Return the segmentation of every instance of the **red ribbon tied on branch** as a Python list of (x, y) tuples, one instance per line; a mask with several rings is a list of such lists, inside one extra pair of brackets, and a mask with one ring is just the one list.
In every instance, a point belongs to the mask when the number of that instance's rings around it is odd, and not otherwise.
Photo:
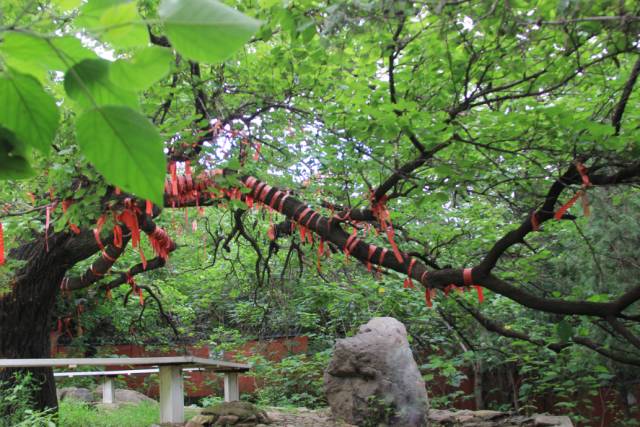
[(472, 273), (472, 268), (465, 268), (463, 271), (463, 281), (465, 286), (469, 286), (469, 287), (473, 286), (476, 290), (478, 295), (478, 300), (481, 304), (484, 300), (483, 292), (483, 288), (481, 286), (473, 284)]
[(375, 194), (373, 191), (370, 198), (371, 200), (371, 209), (375, 218), (379, 221), (382, 230), (385, 230), (390, 244), (392, 248), (394, 255), (400, 264), (404, 261), (401, 253), (395, 241), (395, 233), (390, 218), (390, 214), (386, 206), (387, 197), (386, 195), (378, 199), (375, 198)]
[(576, 169), (580, 175), (582, 182), (582, 186), (571, 199), (558, 209), (554, 215), (555, 220), (560, 220), (565, 213), (574, 205), (580, 197), (582, 201), (583, 212), (585, 216), (589, 216), (590, 214), (589, 202), (586, 190), (593, 185), (592, 184), (588, 176), (587, 169), (581, 162), (577, 161), (575, 164)]
[(407, 276), (407, 277), (404, 281), (403, 287), (406, 288), (415, 288), (411, 276), (413, 267), (416, 261), (416, 259), (415, 258), (411, 258), (408, 269)]

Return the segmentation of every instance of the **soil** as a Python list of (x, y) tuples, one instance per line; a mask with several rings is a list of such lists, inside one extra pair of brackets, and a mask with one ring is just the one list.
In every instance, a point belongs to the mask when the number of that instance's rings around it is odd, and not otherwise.
[(336, 420), (332, 416), (329, 408), (324, 408), (316, 410), (312, 410), (305, 408), (294, 408), (296, 409), (287, 408), (267, 407), (266, 411), (272, 422), (268, 427), (355, 427), (350, 424)]

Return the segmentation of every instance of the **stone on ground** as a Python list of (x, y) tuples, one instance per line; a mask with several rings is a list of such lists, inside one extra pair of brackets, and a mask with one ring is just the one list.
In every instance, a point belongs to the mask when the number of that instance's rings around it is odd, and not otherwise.
[(71, 399), (79, 401), (88, 402), (93, 402), (93, 395), (90, 390), (86, 388), (70, 387), (65, 387), (57, 390), (58, 400), (61, 401), (67, 399)]
[(356, 425), (383, 423), (390, 426), (409, 426), (416, 427), (425, 426), (428, 406), (426, 389), (408, 343), (406, 329), (402, 323), (391, 317), (372, 318), (367, 324), (360, 327), (357, 335), (336, 341), (333, 355), (329, 365), (324, 374), (324, 386), (326, 395), (334, 416)]
[(269, 424), (271, 421), (265, 412), (248, 402), (236, 401), (232, 402), (225, 402), (205, 408), (201, 412), (201, 414), (193, 418), (187, 423), (185, 427), (231, 426), (244, 427), (253, 427), (259, 424)]
[(453, 426), (462, 427), (570, 427), (574, 426), (568, 417), (564, 416), (541, 415), (535, 414), (531, 416), (517, 415), (495, 411), (481, 410), (483, 411), (457, 410), (437, 410), (431, 409), (428, 417), (432, 427), (440, 426), (445, 427)]
[[(134, 390), (126, 389), (115, 389), (115, 404), (123, 403), (138, 404), (144, 402), (152, 402), (157, 403), (157, 401), (141, 393)], [(102, 401), (102, 385), (98, 385), (94, 391), (94, 395), (95, 401), (100, 402)]]

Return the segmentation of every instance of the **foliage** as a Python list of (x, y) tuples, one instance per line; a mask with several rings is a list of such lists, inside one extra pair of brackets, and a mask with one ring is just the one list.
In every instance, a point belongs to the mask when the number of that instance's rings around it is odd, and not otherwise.
[(156, 424), (159, 417), (159, 408), (157, 403), (145, 402), (135, 405), (123, 405), (115, 409), (101, 409), (93, 407), (85, 403), (71, 400), (66, 400), (60, 403), (59, 415), (60, 419), (60, 425), (67, 427), (83, 427), (87, 426), (106, 427), (136, 427)]
[(252, 363), (255, 368), (250, 372), (258, 384), (258, 388), (254, 399), (261, 405), (288, 407), (301, 407), (314, 408), (326, 406), (327, 402), (323, 390), (323, 379), (322, 375), (330, 357), (329, 350), (308, 355), (304, 354), (288, 356), (277, 362), (272, 362), (261, 356), (252, 356), (248, 361)]
[(15, 374), (15, 380), (10, 387), (0, 385), (0, 413), (7, 414), (0, 419), (0, 426), (5, 427), (55, 427), (56, 414), (52, 410), (44, 411), (36, 411), (32, 410), (33, 402), (31, 401), (32, 391), (37, 386), (29, 373), (25, 374)]
[[(113, 185), (165, 209), (153, 220), (179, 244), (166, 267), (135, 276), (138, 283), (156, 294), (140, 305), (127, 285), (113, 288), (113, 301), (106, 299), (103, 285), (139, 263), (140, 253), (128, 246), (102, 282), (57, 299), (54, 318), (44, 320), (52, 331), (62, 319), (61, 342), (90, 352), (98, 345), (131, 342), (173, 350), (185, 344), (210, 344), (220, 356), (249, 339), (302, 335), (310, 336), (310, 354), (257, 365), (262, 385), (257, 398), (264, 403), (321, 405), (321, 365), (336, 338), (351, 335), (372, 316), (391, 315), (404, 322), (436, 405), (457, 404), (461, 386), (476, 375), (505, 382), (480, 389), (483, 406), (527, 412), (540, 408), (584, 417), (589, 396), (604, 387), (618, 387), (622, 397), (638, 374), (640, 346), (631, 338), (639, 334), (637, 301), (616, 313), (618, 323), (574, 309), (573, 302), (604, 304), (637, 289), (640, 195), (637, 188), (639, 97), (633, 75), (638, 75), (638, 3), (631, 1), (472, 1), (229, 1), (229, 8), (213, 0), (64, 1), (34, 2), (11, 0), (2, 3), (0, 98), (0, 179), (11, 179), (0, 190), (7, 253), (25, 247), (41, 255), (44, 236), (62, 236), (88, 250), (63, 267), (66, 277), (82, 277), (100, 256), (91, 232), (100, 216), (107, 214), (102, 238), (110, 241), (123, 198)], [(249, 175), (264, 179), (328, 218), (334, 215), (335, 234), (314, 232), (313, 242), (305, 241), (287, 217), (249, 204), (250, 190), (238, 182)], [(214, 181), (222, 188), (239, 188), (244, 201), (227, 197), (202, 200), (204, 206), (177, 208), (162, 197), (167, 159), (182, 177), (188, 159), (194, 175), (224, 168)], [(365, 257), (345, 256), (345, 235), (355, 232), (359, 240), (390, 249), (384, 268), (367, 270)], [(39, 263), (10, 256), (0, 271), (1, 295), (9, 295), (23, 272)], [(410, 268), (390, 255), (395, 244), (427, 275), (413, 275), (413, 285), (438, 289), (431, 309), (425, 306), (424, 291), (402, 286)], [(561, 220), (545, 220), (534, 233), (534, 218), (551, 215), (580, 190), (588, 194), (588, 209), (571, 207)], [(482, 304), (477, 293), (451, 290), (449, 283), (461, 285), (464, 267), (473, 267), (485, 286)], [(388, 209), (395, 236), (380, 221), (380, 208)], [(584, 166), (595, 185), (585, 185), (576, 165)], [(348, 216), (377, 209), (379, 213), (359, 221)], [(555, 185), (562, 189), (550, 206), (543, 207)], [(54, 207), (64, 199), (74, 201), (64, 213)], [(319, 234), (330, 253), (319, 255)], [(154, 251), (144, 238), (140, 246), (147, 255)], [(556, 407), (542, 407), (551, 393)], [(85, 232), (72, 236), (71, 223)]]
[[(160, 2), (158, 16), (142, 16), (136, 3), (127, 1), (107, 2), (93, 0), (84, 4), (47, 2), (38, 14), (39, 5), (31, 1), (12, 1), (3, 6), (0, 35), (4, 40), (0, 48), (3, 64), (0, 74), (0, 99), (5, 106), (0, 114), (0, 126), (3, 136), (0, 155), (4, 178), (22, 178), (34, 175), (30, 165), (31, 150), (36, 149), (46, 156), (57, 135), (61, 113), (73, 113), (78, 116), (75, 122), (75, 138), (80, 151), (109, 182), (146, 199), (162, 205), (162, 194), (166, 167), (161, 137), (158, 131), (140, 112), (139, 91), (164, 78), (171, 68), (173, 56), (159, 48), (149, 48), (148, 25), (164, 25), (170, 41), (178, 52), (189, 58), (218, 61), (229, 56), (250, 38), (257, 29), (258, 22), (215, 0), (164, 0)], [(101, 46), (104, 55), (119, 57), (115, 63), (99, 58), (70, 34), (82, 32), (85, 45), (91, 43)], [(54, 73), (64, 73), (64, 101), (60, 107), (50, 92), (61, 97), (60, 76)], [(66, 21), (64, 30), (54, 31), (61, 16)]]

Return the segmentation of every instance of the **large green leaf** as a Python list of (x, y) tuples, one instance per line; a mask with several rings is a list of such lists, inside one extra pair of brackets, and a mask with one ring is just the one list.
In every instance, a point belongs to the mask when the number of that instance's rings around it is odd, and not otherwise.
[(91, 0), (81, 8), (81, 13), (77, 20), (75, 21), (76, 25), (83, 27), (104, 41), (118, 48), (127, 48), (146, 45), (149, 41), (146, 25), (139, 15), (137, 9), (137, 5), (135, 1), (122, 0)]
[(159, 14), (165, 25), (166, 34), (175, 49), (184, 56), (194, 60), (206, 62), (217, 62), (225, 59), (249, 40), (259, 27), (259, 22), (215, 0), (162, 0), (159, 9)]
[(141, 114), (129, 108), (118, 106), (105, 106), (87, 111), (78, 118), (76, 125), (76, 135), (78, 144), (86, 157), (109, 182), (142, 198), (149, 199), (162, 206), (166, 164), (161, 137), (155, 127)]
[(30, 177), (35, 174), (29, 163), (28, 156), (25, 154), (30, 150), (25, 146), (20, 144), (16, 139), (13, 133), (4, 128), (0, 127), (0, 179), (22, 179)]
[(148, 45), (149, 39), (146, 26), (138, 14), (136, 3), (132, 2), (111, 7), (104, 11), (99, 21), (100, 27), (97, 31), (103, 40), (117, 47), (126, 48)]
[(0, 75), (0, 125), (13, 132), (19, 142), (32, 146), (43, 152), (48, 153), (59, 124), (59, 112), (53, 97), (45, 91), (38, 81), (31, 76), (10, 70)]
[(76, 101), (82, 106), (89, 109), (106, 105), (125, 105), (137, 109), (138, 105), (137, 95), (133, 92), (114, 84), (109, 77), (111, 64), (108, 60), (96, 59), (94, 60), (84, 60), (73, 67), (65, 74), (64, 85), (66, 91), (70, 98)]
[(5, 62), (13, 68), (21, 72), (38, 76), (43, 72), (55, 70), (60, 71), (65, 71), (76, 63), (84, 59), (98, 58), (94, 52), (82, 46), (80, 40), (74, 37), (68, 36), (48, 38), (26, 33), (10, 31), (4, 34), (4, 40), (0, 47), (0, 51)]
[(166, 76), (170, 71), (172, 62), (174, 58), (171, 50), (156, 46), (152, 46), (136, 52), (130, 60), (118, 60), (111, 65), (110, 74), (111, 79), (116, 85), (133, 90), (143, 90), (148, 88), (155, 82)]

